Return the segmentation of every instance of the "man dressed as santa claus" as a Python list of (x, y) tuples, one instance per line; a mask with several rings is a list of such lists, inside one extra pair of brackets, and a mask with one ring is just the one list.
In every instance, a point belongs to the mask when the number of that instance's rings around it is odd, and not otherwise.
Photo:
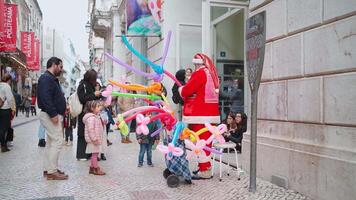
[[(182, 121), (188, 124), (190, 129), (196, 132), (205, 127), (203, 123), (219, 124), (220, 120), (218, 92), (219, 84), (218, 76), (215, 67), (210, 58), (203, 54), (196, 54), (194, 57), (193, 62), (195, 66), (195, 72), (193, 72), (188, 82), (183, 86), (179, 88), (179, 92), (184, 100), (183, 117)], [(210, 152), (204, 150), (207, 156), (206, 159), (199, 161), (198, 171), (196, 171), (196, 175), (192, 179), (207, 179), (211, 178), (211, 171)], [(201, 139), (207, 140), (212, 134), (209, 132), (205, 132), (198, 137)], [(207, 146), (211, 147), (211, 142)]]

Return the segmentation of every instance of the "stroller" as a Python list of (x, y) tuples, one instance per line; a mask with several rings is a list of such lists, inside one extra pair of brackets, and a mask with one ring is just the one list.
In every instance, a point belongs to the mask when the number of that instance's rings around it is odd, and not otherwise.
[[(192, 182), (191, 174), (189, 168), (189, 163), (187, 159), (186, 158), (186, 152), (184, 142), (183, 140), (177, 140), (176, 146), (183, 149), (184, 151), (183, 155), (179, 157), (175, 156), (170, 160), (169, 160), (165, 157), (166, 164), (167, 168), (163, 171), (163, 177), (168, 180), (167, 181), (167, 185), (172, 188), (174, 188), (178, 187), (181, 181), (180, 177), (181, 178), (184, 179), (187, 184), (191, 184)], [(168, 144), (171, 140), (170, 136), (165, 135), (165, 137), (163, 140), (164, 145), (168, 145)]]

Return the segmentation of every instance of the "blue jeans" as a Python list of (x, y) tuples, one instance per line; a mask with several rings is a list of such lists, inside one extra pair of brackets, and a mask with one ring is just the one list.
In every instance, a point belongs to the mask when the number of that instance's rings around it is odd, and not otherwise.
[(139, 160), (139, 164), (143, 164), (144, 156), (145, 152), (147, 152), (147, 164), (150, 165), (152, 164), (152, 144), (140, 144)]
[(38, 138), (41, 139), (45, 139), (45, 129), (41, 122), (40, 121), (40, 125), (38, 131)]

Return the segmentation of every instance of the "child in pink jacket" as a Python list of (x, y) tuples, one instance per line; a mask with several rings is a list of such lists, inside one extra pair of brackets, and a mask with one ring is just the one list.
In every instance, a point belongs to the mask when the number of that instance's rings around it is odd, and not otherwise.
[(89, 174), (100, 175), (105, 175), (105, 172), (102, 171), (98, 165), (98, 160), (97, 160), (99, 153), (103, 151), (106, 146), (106, 141), (103, 140), (104, 128), (105, 123), (104, 122), (99, 115), (102, 109), (103, 109), (102, 102), (97, 100), (93, 100), (95, 101), (90, 101), (86, 103), (85, 111), (86, 113), (83, 118), (83, 122), (85, 125), (85, 139), (87, 143), (86, 152), (88, 154), (92, 153), (91, 159), (91, 163), (89, 171)]

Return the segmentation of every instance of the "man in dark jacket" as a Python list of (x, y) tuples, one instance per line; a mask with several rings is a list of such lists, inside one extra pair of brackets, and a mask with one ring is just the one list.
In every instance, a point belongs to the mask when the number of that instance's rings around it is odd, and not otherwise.
[(41, 110), (39, 117), (42, 124), (45, 127), (48, 140), (48, 149), (46, 149), (45, 157), (44, 162), (45, 166), (45, 170), (42, 174), (49, 180), (64, 180), (68, 179), (68, 175), (58, 169), (59, 154), (62, 147), (63, 139), (63, 117), (65, 113), (66, 107), (66, 101), (57, 77), (62, 73), (63, 67), (62, 60), (56, 57), (53, 57), (48, 60), (47, 65), (47, 71), (43, 74), (41, 76), (38, 81), (38, 106)]

